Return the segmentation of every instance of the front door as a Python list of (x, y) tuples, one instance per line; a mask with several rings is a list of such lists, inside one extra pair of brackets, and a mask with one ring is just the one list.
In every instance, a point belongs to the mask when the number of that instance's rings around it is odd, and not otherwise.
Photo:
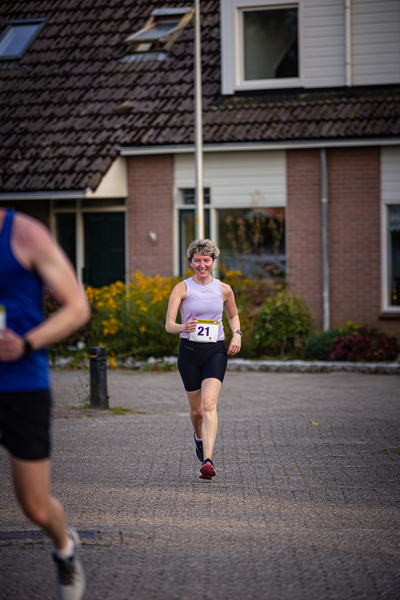
[(94, 287), (101, 287), (119, 280), (125, 282), (125, 214), (122, 212), (100, 212), (98, 213), (84, 213), (84, 236), (85, 256), (84, 283)]

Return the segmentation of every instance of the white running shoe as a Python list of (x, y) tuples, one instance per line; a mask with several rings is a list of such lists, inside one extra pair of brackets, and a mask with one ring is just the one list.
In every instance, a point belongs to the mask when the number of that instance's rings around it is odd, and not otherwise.
[(56, 592), (59, 600), (82, 600), (85, 591), (86, 581), (84, 570), (79, 555), (79, 548), (80, 542), (78, 532), (69, 526), (68, 531), (74, 543), (74, 552), (73, 556), (65, 560), (60, 558), (53, 552), (53, 559), (56, 563), (57, 569)]

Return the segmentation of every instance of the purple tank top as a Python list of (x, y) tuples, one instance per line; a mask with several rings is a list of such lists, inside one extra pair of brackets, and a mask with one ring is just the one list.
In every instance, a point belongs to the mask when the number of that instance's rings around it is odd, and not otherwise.
[[(182, 323), (186, 323), (191, 318), (196, 317), (200, 319), (213, 320), (219, 320), (218, 342), (225, 339), (222, 318), (224, 303), (221, 287), (221, 282), (217, 279), (212, 279), (211, 283), (205, 285), (201, 285), (194, 282), (192, 278), (188, 278), (184, 282), (186, 286), (187, 294), (186, 299), (181, 303), (180, 308)], [(189, 339), (190, 334), (186, 332), (180, 334), (181, 338)]]

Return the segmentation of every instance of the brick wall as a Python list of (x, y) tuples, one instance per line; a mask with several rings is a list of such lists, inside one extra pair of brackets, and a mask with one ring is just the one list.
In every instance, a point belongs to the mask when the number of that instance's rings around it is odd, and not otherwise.
[(380, 148), (374, 148), (334, 149), (328, 151), (329, 221), (329, 246), (331, 301), (331, 327), (339, 326), (350, 320), (373, 326), (379, 326), (381, 285), (380, 266)]
[(318, 328), (322, 328), (322, 265), (320, 179), (320, 155), (319, 150), (293, 150), (287, 152), (287, 209), (286, 222), (288, 281), (289, 289), (306, 300), (316, 320)]
[[(162, 276), (171, 276), (173, 269), (173, 159), (172, 155), (151, 155), (153, 156), (130, 157), (128, 161), (128, 190), (127, 209), (128, 231), (128, 268), (131, 273), (139, 270), (148, 275), (154, 276), (158, 274)], [(148, 231), (154, 231), (157, 235), (157, 241), (153, 242), (148, 235)]]
[[(369, 148), (340, 148), (327, 150), (329, 211), (330, 315), (330, 328), (338, 327), (351, 320), (400, 337), (400, 320), (380, 320), (381, 276), (380, 219), (380, 148)], [(322, 269), (320, 155), (319, 150), (298, 150), (287, 152), (287, 187), (288, 191), (287, 228), (288, 285), (290, 290), (304, 298), (308, 303), (316, 319), (317, 327), (322, 329)]]

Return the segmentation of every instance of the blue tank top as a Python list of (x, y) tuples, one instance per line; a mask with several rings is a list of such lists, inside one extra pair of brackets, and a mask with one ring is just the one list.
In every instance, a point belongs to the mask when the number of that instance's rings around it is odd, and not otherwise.
[[(225, 339), (222, 317), (224, 304), (220, 281), (213, 278), (209, 284), (203, 285), (195, 283), (191, 277), (184, 281), (186, 286), (187, 294), (186, 299), (181, 302), (180, 309), (182, 323), (186, 323), (191, 318), (196, 317), (200, 319), (211, 320), (219, 320), (218, 342)], [(179, 335), (180, 337), (188, 340), (191, 334), (184, 332)]]
[[(43, 283), (36, 273), (27, 269), (18, 262), (12, 251), (10, 242), (14, 213), (7, 210), (2, 230), (0, 232), (0, 303), (6, 307), (6, 326), (22, 336), (43, 321)], [(49, 378), (47, 360), (47, 353), (45, 349), (31, 353), (28, 357), (10, 362), (0, 362), (0, 393), (24, 392), (45, 390), (49, 389)]]

